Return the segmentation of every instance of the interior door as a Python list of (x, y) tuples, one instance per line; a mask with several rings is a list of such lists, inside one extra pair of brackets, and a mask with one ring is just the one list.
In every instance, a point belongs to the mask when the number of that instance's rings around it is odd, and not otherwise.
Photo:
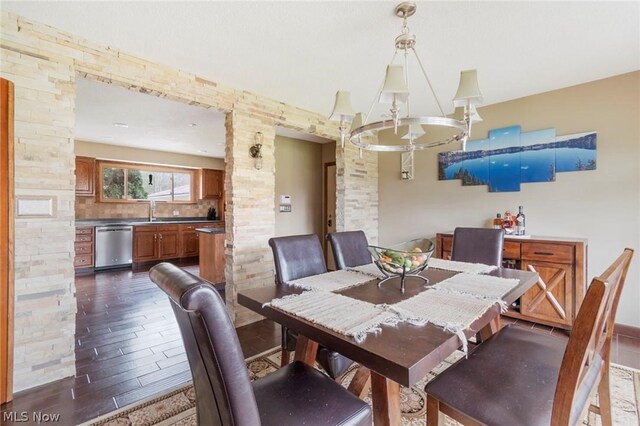
[(13, 356), (13, 268), (11, 252), (12, 230), (13, 192), (13, 83), (0, 77), (0, 404), (12, 400)]
[[(325, 235), (329, 233), (336, 232), (336, 163), (325, 163), (325, 212), (324, 216), (325, 220)], [(332, 270), (336, 269), (332, 251), (330, 245), (325, 241), (325, 256), (328, 269)]]

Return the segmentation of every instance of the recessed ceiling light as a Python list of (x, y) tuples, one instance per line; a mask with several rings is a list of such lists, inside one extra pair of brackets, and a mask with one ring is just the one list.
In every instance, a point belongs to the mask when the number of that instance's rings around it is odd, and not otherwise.
[(115, 122), (112, 124), (116, 127), (127, 128), (129, 127), (127, 123), (117, 122)]
[(198, 125), (195, 123), (190, 123), (189, 126), (191, 127), (195, 127)]

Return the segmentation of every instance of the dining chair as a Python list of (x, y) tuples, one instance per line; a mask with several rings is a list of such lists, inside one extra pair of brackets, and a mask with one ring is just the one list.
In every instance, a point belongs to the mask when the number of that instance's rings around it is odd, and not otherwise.
[(356, 267), (372, 263), (372, 257), (368, 250), (368, 242), (366, 236), (363, 231), (345, 231), (326, 234), (326, 238), (329, 242), (331, 246), (333, 255), (337, 269), (344, 269), (350, 267)]
[[(273, 252), (276, 274), (276, 285), (285, 285), (289, 282), (298, 279), (327, 272), (327, 269), (321, 244), (319, 239), (315, 234), (278, 237), (269, 239), (269, 244)], [(320, 345), (317, 352), (316, 360), (333, 379), (338, 378), (344, 374), (353, 362), (349, 359), (332, 350)], [(297, 340), (297, 334), (283, 326), (282, 331), (282, 347), (281, 366), (288, 364), (290, 356), (290, 352), (295, 351)]]
[(504, 230), (500, 229), (476, 228), (472, 228), (458, 227), (454, 231), (451, 260), (455, 261), (486, 264), (500, 267), (502, 264), (504, 237)]
[(235, 328), (226, 310), (225, 303), (215, 289), (207, 282), (167, 262), (154, 266), (150, 271), (150, 279), (169, 296), (181, 333), (192, 374), (196, 397), (197, 422), (198, 426), (241, 425), (274, 425), (297, 424), (324, 425), (332, 424), (349, 425), (371, 425), (371, 410), (369, 405), (320, 372), (301, 362), (297, 361), (251, 383)]
[[(621, 256), (600, 276), (593, 279), (580, 308), (569, 339), (512, 325), (505, 327), (475, 349), (467, 359), (462, 359), (427, 384), (427, 426), (436, 426), (441, 412), (464, 424), (504, 425), (508, 424), (531, 425), (572, 426), (582, 420), (588, 409), (600, 413), (603, 426), (610, 426), (612, 422), (609, 380), (610, 351), (616, 310), (633, 252), (626, 248)], [(597, 390), (599, 397), (599, 408), (589, 404)]]

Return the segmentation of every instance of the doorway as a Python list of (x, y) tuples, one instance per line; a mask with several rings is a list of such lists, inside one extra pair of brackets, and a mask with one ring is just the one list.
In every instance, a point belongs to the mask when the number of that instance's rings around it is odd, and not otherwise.
[[(331, 162), (329, 163), (325, 163), (324, 168), (325, 185), (324, 186), (324, 203), (325, 207), (324, 236), (329, 233), (336, 232), (336, 162)], [(325, 257), (328, 269), (335, 270), (336, 268), (334, 259), (330, 244), (325, 242)]]

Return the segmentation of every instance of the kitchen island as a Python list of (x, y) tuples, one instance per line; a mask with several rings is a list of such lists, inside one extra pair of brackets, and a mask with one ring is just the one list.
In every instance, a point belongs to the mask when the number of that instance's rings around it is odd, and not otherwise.
[(225, 238), (225, 231), (224, 227), (214, 227), (212, 228), (196, 228), (199, 242), (199, 259), (200, 277), (214, 284), (219, 284), (225, 282), (225, 276), (224, 272), (225, 262), (224, 244)]

